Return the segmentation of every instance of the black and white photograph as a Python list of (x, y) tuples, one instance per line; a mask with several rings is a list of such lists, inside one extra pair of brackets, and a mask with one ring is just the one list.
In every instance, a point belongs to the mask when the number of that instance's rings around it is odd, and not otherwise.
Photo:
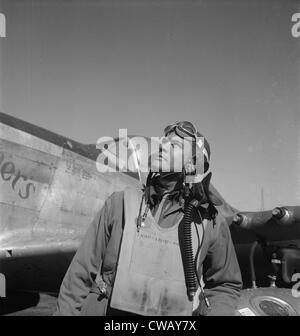
[(300, 3), (295, 0), (0, 0), (0, 316), (105, 316), (98, 330), (129, 332), (199, 332), (199, 318), (209, 316), (300, 316)]

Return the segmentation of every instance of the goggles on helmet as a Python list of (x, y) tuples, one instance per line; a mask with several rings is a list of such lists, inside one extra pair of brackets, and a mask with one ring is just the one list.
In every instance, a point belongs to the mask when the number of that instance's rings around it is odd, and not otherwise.
[(180, 121), (168, 126), (164, 129), (165, 136), (174, 131), (178, 136), (183, 138), (184, 137), (189, 136), (194, 138), (195, 140), (197, 136), (197, 131), (193, 125), (193, 124), (187, 121)]
[[(171, 125), (167, 126), (164, 130), (164, 133), (166, 137), (170, 132), (175, 132), (175, 134), (182, 138), (187, 137), (187, 136), (191, 137), (195, 140), (197, 145), (200, 147), (203, 145), (203, 141), (198, 142), (198, 139), (200, 139), (204, 137), (199, 133), (191, 122), (187, 121), (178, 121), (180, 122), (176, 122)], [(203, 152), (203, 153), (208, 161), (209, 161), (209, 155), (204, 145)]]

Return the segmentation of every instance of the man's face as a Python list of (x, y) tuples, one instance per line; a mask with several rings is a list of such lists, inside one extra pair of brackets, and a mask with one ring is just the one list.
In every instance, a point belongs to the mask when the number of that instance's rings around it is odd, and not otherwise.
[(182, 172), (183, 167), (190, 161), (192, 160), (192, 138), (182, 138), (178, 136), (173, 132), (162, 138), (160, 144), (159, 151), (151, 155), (149, 165), (152, 172)]

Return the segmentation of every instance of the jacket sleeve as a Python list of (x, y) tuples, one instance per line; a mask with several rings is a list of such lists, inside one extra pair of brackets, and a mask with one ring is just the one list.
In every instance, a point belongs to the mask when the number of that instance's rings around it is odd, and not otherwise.
[(57, 304), (57, 309), (54, 315), (59, 316), (71, 315), (74, 316), (79, 315), (83, 303), (88, 294), (102, 263), (110, 235), (112, 223), (111, 209), (114, 193), (104, 204), (102, 208), (90, 225), (79, 248), (76, 253), (66, 273), (61, 286)]
[(212, 230), (214, 236), (203, 264), (203, 279), (205, 284), (204, 291), (211, 307), (208, 310), (203, 299), (200, 302), (200, 314), (213, 316), (214, 315), (235, 315), (238, 301), (240, 296), (240, 292), (242, 288), (242, 280), (240, 270), (232, 240), (229, 228), (225, 220), (221, 219), (214, 229)]

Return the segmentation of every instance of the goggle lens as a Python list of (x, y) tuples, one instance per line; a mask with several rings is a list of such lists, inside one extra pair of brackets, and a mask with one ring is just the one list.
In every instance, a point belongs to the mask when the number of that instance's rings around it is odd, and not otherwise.
[(182, 121), (184, 122), (177, 122), (171, 125), (167, 126), (164, 130), (165, 136), (169, 134), (170, 132), (175, 131), (179, 136), (183, 137), (187, 135), (188, 136), (195, 137), (197, 136), (197, 132), (193, 124), (187, 121)]

